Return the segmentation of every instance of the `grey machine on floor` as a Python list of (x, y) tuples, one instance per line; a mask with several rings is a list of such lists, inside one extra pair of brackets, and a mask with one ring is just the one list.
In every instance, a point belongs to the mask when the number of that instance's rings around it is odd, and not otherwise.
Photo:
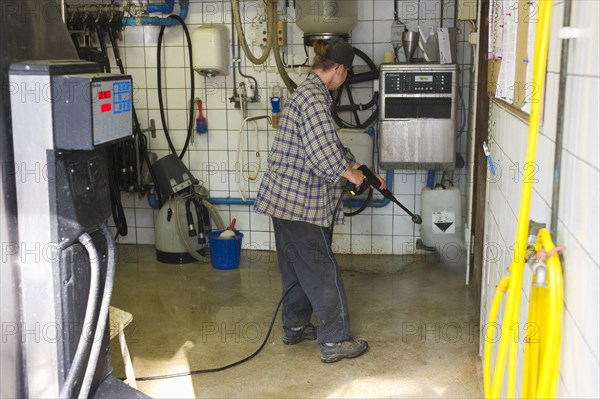
[(79, 60), (55, 2), (49, 1), (1, 2), (2, 21), (0, 25), (2, 90), (0, 112), (0, 153), (2, 157), (1, 202), (2, 264), (2, 374), (1, 397), (146, 397), (111, 375), (107, 316), (115, 267), (114, 241), (106, 223), (111, 214), (106, 154), (106, 146), (132, 136), (132, 82), (130, 76), (99, 73), (100, 67), (95, 63)]

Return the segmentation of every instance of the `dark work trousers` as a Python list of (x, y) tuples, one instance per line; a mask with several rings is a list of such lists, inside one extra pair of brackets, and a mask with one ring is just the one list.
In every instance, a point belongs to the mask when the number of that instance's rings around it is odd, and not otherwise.
[(313, 310), (319, 320), (318, 337), (318, 342), (339, 342), (349, 338), (349, 327), (348, 308), (340, 271), (329, 243), (329, 229), (305, 222), (294, 221), (272, 218), (275, 236), (279, 269), (282, 276), (282, 289), (284, 293), (295, 284), (284, 300), (282, 313), (283, 325), (288, 328), (300, 327), (309, 323)]

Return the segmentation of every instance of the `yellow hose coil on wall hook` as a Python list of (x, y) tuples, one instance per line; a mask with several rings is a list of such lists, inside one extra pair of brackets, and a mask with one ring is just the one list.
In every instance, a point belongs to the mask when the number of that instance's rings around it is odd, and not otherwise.
[(559, 374), (560, 345), (561, 335), (563, 304), (563, 287), (562, 268), (558, 252), (553, 243), (550, 233), (545, 229), (540, 229), (534, 250), (539, 253), (552, 254), (545, 259), (547, 272), (546, 277), (546, 288), (532, 286), (528, 323), (532, 328), (532, 334), (526, 337), (524, 373), (524, 383), (523, 396), (539, 398), (555, 398)]
[[(523, 275), (527, 246), (532, 186), (532, 179), (525, 176), (522, 186), (521, 198), (512, 265), (509, 268), (509, 276), (505, 276), (498, 285), (488, 321), (485, 338), (484, 369), (484, 393), (486, 398), (500, 398), (508, 353), (508, 370), (506, 392), (506, 397), (511, 398), (515, 397), (518, 340), (518, 332), (515, 328), (519, 322)], [(537, 287), (532, 292), (533, 308), (529, 314), (540, 329), (539, 334), (544, 337), (539, 345), (532, 346), (534, 336), (527, 337), (526, 352), (527, 363), (524, 367), (523, 397), (538, 397), (549, 398), (555, 396), (558, 377), (558, 353), (560, 346), (560, 320), (562, 316), (562, 277), (557, 254), (551, 256), (553, 266), (548, 268), (547, 280), (549, 288), (545, 290)], [(524, 167), (534, 164), (542, 98), (544, 91), (551, 17), (553, 0), (540, 0), (534, 52), (533, 79), (532, 83), (537, 90), (533, 90), (529, 122), (528, 145)], [(499, 345), (492, 379), (492, 357), (493, 343), (488, 335), (490, 327), (495, 327), (497, 317), (504, 293), (507, 295)], [(538, 239), (547, 251), (551, 250), (552, 241), (547, 230), (542, 231)], [(542, 309), (538, 304), (548, 302), (548, 306)], [(511, 339), (516, 331), (517, 336)]]

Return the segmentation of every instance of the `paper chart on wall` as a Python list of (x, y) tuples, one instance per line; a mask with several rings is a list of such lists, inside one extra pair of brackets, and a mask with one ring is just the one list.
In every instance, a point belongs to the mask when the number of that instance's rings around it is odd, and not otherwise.
[[(538, 11), (537, 0), (529, 1), (529, 16), (528, 20), (529, 24), (527, 47), (527, 60), (525, 94), (524, 105), (522, 109), (525, 113), (530, 113), (533, 94), (535, 88), (532, 83), (533, 77), (533, 68), (534, 56), (535, 40), (537, 25), (537, 19), (534, 15), (537, 9)], [(537, 97), (538, 102), (542, 100)]]
[(495, 59), (495, 50), (494, 36), (493, 32), (498, 28), (495, 25), (495, 17), (496, 13), (495, 12), (496, 4), (495, 0), (490, 0), (489, 5), (488, 16), (489, 14), (488, 29), (489, 34), (488, 37), (488, 59), (491, 60)]
[(502, 0), (501, 15), (502, 24), (501, 29), (502, 33), (501, 50), (501, 56), (502, 60), (497, 83), (496, 97), (512, 104), (514, 102), (515, 90), (514, 81), (515, 83), (515, 74), (517, 43), (518, 23), (518, 12), (519, 4), (518, 0)]

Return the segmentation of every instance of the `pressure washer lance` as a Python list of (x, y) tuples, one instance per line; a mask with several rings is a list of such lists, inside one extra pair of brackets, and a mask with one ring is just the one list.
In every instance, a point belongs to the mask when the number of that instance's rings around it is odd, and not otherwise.
[(421, 224), (422, 220), (421, 216), (413, 213), (397, 200), (393, 194), (389, 190), (380, 188), (382, 184), (372, 171), (365, 165), (361, 165), (358, 169), (362, 172), (365, 177), (365, 179), (357, 189), (352, 183), (348, 182), (349, 190), (352, 195), (358, 195), (362, 194), (365, 190), (371, 186), (375, 188), (386, 198), (393, 202), (405, 211), (412, 218), (412, 222), (416, 224)]

